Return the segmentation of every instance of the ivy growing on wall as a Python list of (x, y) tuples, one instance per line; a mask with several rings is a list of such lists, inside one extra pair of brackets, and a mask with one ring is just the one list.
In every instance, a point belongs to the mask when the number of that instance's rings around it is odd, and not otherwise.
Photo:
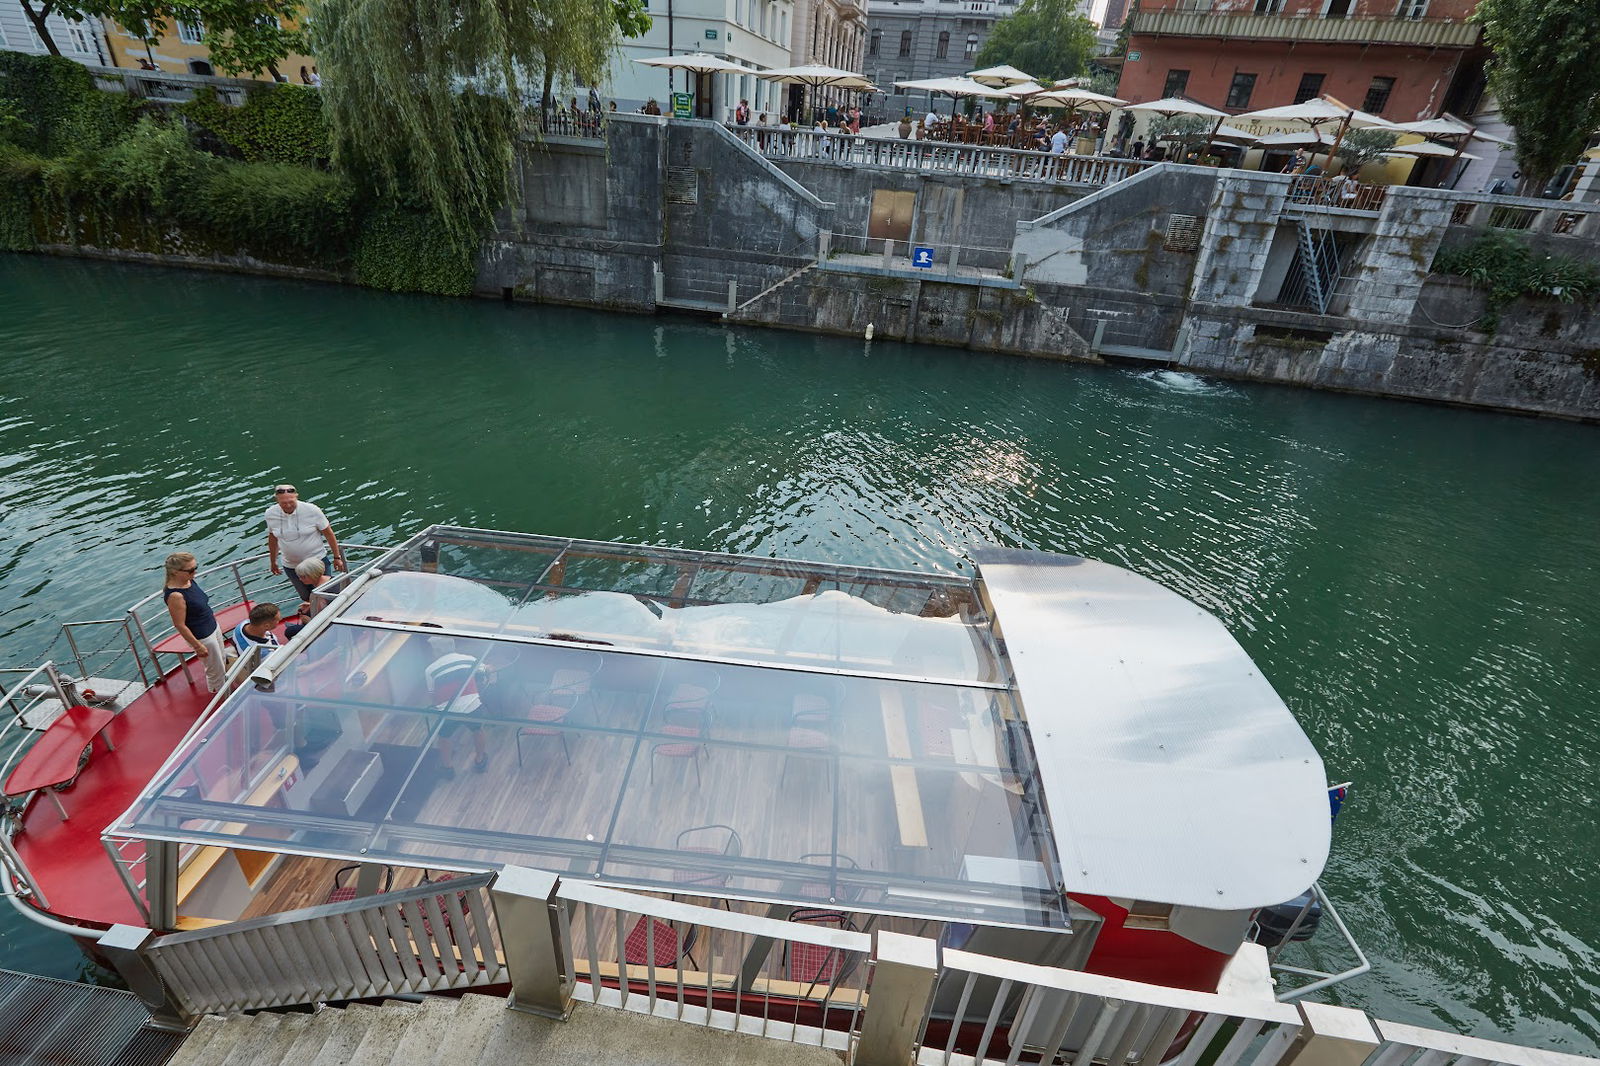
[(266, 262), (331, 271), (376, 288), (456, 295), (471, 294), (476, 243), (449, 238), (431, 213), (364, 201), (347, 178), (326, 171), (327, 137), (316, 89), (277, 86), (253, 93), (244, 107), (229, 109), (208, 94), (178, 109), (184, 120), (222, 142), (226, 157), (197, 149), (189, 127), (175, 115), (148, 114), (121, 97), (98, 91), (84, 68), (67, 60), (0, 52), (0, 250), (30, 250), (48, 242), (200, 257), (249, 255)]
[(278, 163), (304, 167), (327, 168), (330, 150), (320, 91), (310, 87), (285, 84), (265, 86), (249, 93), (244, 105), (236, 108), (222, 104), (211, 89), (203, 89), (176, 110), (194, 124), (208, 132), (247, 161)]

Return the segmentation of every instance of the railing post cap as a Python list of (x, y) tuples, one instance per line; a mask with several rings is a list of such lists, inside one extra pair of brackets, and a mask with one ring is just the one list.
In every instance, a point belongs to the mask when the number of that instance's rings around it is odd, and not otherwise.
[(143, 947), (154, 934), (152, 930), (138, 926), (116, 924), (98, 938), (97, 945), (103, 948), (136, 951)]
[(1351, 1008), (1314, 1002), (1298, 1002), (1296, 1005), (1302, 1017), (1306, 1031), (1314, 1036), (1376, 1046), (1384, 1041), (1365, 1012)]
[(878, 929), (873, 931), (873, 941), (872, 956), (875, 962), (888, 963), (937, 971), (939, 961), (938, 943), (933, 939), (905, 934), (887, 930)]
[(499, 872), (492, 886), (494, 891), (506, 894), (513, 894), (549, 900), (554, 898), (560, 883), (558, 875), (545, 870), (516, 866), (507, 866)]

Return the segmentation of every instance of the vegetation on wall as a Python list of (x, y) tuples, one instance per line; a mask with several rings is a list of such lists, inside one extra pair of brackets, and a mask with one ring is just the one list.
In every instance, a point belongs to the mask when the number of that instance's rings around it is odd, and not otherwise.
[(476, 241), (449, 240), (436, 216), (362, 198), (349, 179), (312, 164), (325, 156), (326, 135), (311, 90), (266, 88), (235, 114), (222, 114), (214, 98), (182, 108), (184, 118), (211, 131), (245, 158), (226, 158), (198, 149), (188, 127), (175, 115), (145, 114), (124, 122), (95, 124), (104, 136), (74, 145), (61, 131), (100, 113), (101, 101), (118, 98), (98, 92), (90, 81), (56, 77), (62, 65), (83, 71), (70, 61), (48, 57), (9, 57), (5, 68), (13, 75), (32, 63), (59, 94), (12, 90), (28, 78), (0, 78), (0, 248), (25, 251), (43, 243), (64, 243), (152, 253), (203, 256), (248, 255), (267, 262), (336, 272), (382, 288), (450, 294), (470, 293)]
[(141, 111), (141, 104), (123, 95), (97, 92), (91, 75), (81, 64), (61, 58), (0, 50), (0, 102), (12, 119), (6, 139), (38, 154), (57, 155), (78, 148), (102, 148), (129, 132)]
[(1564, 255), (1542, 255), (1526, 240), (1510, 232), (1491, 230), (1481, 234), (1470, 243), (1454, 248), (1443, 248), (1436, 254), (1431, 270), (1436, 273), (1460, 276), (1483, 288), (1487, 295), (1487, 310), (1482, 326), (1491, 333), (1497, 326), (1500, 312), (1519, 297), (1552, 298), (1564, 303), (1590, 302), (1600, 295), (1600, 270), (1585, 261)]
[(232, 107), (222, 104), (211, 89), (200, 89), (194, 99), (175, 108), (177, 112), (250, 162), (274, 162), (304, 167), (327, 168), (330, 150), (320, 91), (310, 87), (284, 84), (266, 85), (249, 93), (244, 106)]

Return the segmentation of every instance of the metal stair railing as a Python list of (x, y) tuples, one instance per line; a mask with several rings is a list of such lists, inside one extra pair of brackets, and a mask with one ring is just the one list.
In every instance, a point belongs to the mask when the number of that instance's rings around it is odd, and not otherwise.
[(1326, 313), (1328, 301), (1326, 289), (1324, 285), (1316, 242), (1309, 222), (1303, 216), (1296, 219), (1298, 254), (1309, 298), (1320, 313)]
[(143, 952), (172, 996), (192, 1015), (289, 1006), (329, 1001), (464, 989), (509, 981), (489, 888), (495, 874), (484, 873), (382, 894), (159, 937), (147, 944)]

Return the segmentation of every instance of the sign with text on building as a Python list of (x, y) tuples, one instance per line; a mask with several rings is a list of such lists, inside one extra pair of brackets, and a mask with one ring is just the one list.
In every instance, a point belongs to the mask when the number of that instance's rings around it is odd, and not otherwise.
[(1139, 51), (1130, 51), (1126, 57), (1126, 62), (1137, 62), (1141, 60), (1143, 54)]
[(692, 117), (692, 104), (693, 98), (692, 94), (685, 92), (674, 92), (672, 96), (672, 114), (674, 118), (688, 119)]
[(716, 40), (718, 37), (718, 31), (715, 29), (706, 29), (704, 32), (705, 39), (710, 40)]
[(934, 251), (933, 247), (918, 246), (913, 249), (912, 258), (912, 266), (919, 268), (931, 268), (934, 264)]

